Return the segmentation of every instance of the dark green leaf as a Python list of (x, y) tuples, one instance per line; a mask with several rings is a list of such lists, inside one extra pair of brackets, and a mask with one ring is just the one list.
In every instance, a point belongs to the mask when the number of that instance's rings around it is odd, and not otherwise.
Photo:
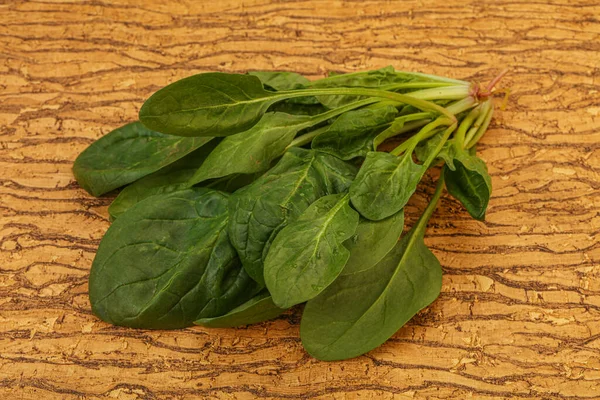
[(140, 119), (144, 125), (152, 129), (169, 134), (183, 136), (228, 136), (247, 130), (258, 122), (270, 105), (285, 98), (280, 96), (275, 92), (270, 92), (265, 90), (260, 80), (256, 76), (224, 73), (203, 73), (179, 80), (165, 87), (154, 94), (145, 102), (140, 111)]
[(334, 155), (344, 160), (348, 160), (357, 157), (364, 157), (368, 151), (373, 151), (373, 139), (383, 128), (393, 121), (397, 113), (397, 109), (390, 105), (384, 107), (361, 109), (347, 112), (338, 117), (328, 129), (313, 139), (311, 148)]
[[(310, 81), (302, 75), (292, 72), (253, 71), (248, 73), (259, 78), (267, 90), (281, 91), (305, 89), (309, 87)], [(279, 104), (287, 104), (293, 106), (293, 112), (289, 112), (292, 114), (299, 114), (295, 111), (299, 109), (304, 110), (309, 110), (310, 108), (300, 106), (305, 105), (321, 105), (315, 96), (308, 96), (306, 97), (293, 98)]]
[(190, 185), (210, 179), (217, 178), (237, 173), (251, 173), (263, 171), (269, 168), (272, 161), (283, 154), (286, 148), (292, 141), (299, 131), (309, 126), (313, 118), (306, 116), (296, 116), (283, 113), (266, 113), (259, 122), (247, 131), (225, 138), (208, 157), (206, 162), (197, 171), (190, 180)]
[(380, 220), (396, 213), (403, 208), (415, 190), (426, 169), (424, 165), (414, 164), (410, 153), (398, 157), (384, 152), (369, 152), (355, 180), (351, 185), (350, 192), (352, 203), (361, 215), (371, 220)]
[(358, 224), (359, 214), (350, 207), (347, 193), (322, 197), (309, 206), (298, 218), (279, 231), (270, 247), (264, 263), (264, 276), (266, 284), (275, 304), (282, 308), (288, 308), (313, 298), (334, 281), (348, 260), (349, 252), (342, 243), (353, 235)]
[(189, 179), (195, 171), (194, 169), (184, 169), (180, 170), (175, 170), (169, 173), (152, 174), (141, 179), (123, 189), (111, 204), (108, 209), (111, 220), (113, 221), (134, 205), (147, 198), (154, 195), (170, 193), (190, 187), (187, 183)]
[(350, 257), (342, 271), (342, 275), (360, 272), (370, 268), (381, 260), (397, 243), (403, 231), (404, 219), (404, 211), (402, 210), (397, 213), (385, 219), (378, 221), (372, 221), (365, 219), (361, 219), (358, 225), (356, 232), (351, 239), (347, 240), (344, 245), (350, 252)]
[(169, 193), (187, 188), (188, 186), (187, 182), (219, 142), (215, 139), (184, 157), (177, 161), (153, 173), (138, 180), (124, 188), (108, 208), (108, 212), (113, 220), (123, 213), (132, 206), (142, 200), (153, 195)]
[(268, 71), (252, 71), (247, 74), (257, 77), (267, 87), (276, 91), (283, 91), (300, 89), (304, 89), (310, 85), (310, 81), (300, 74), (292, 72)]
[(294, 115), (305, 115), (312, 116), (320, 114), (329, 110), (324, 107), (315, 99), (316, 104), (303, 104), (298, 101), (305, 99), (310, 99), (307, 97), (303, 97), (301, 98), (293, 98), (286, 101), (278, 102), (272, 105), (268, 108), (267, 112), (281, 112)]
[(254, 181), (261, 176), (261, 173), (256, 173), (252, 174), (236, 174), (232, 175), (222, 178), (203, 183), (203, 187), (208, 187), (217, 190), (223, 191), (228, 193), (232, 193), (248, 185)]
[(163, 195), (152, 196), (136, 204), (113, 223), (102, 240), (92, 266), (89, 285), (89, 293), (93, 312), (105, 321), (117, 325), (153, 329), (169, 329), (190, 326), (196, 319), (222, 315), (253, 297), (258, 288), (243, 269), (234, 249), (231, 245), (225, 228), (228, 220), (227, 206), (228, 198), (226, 194), (204, 188), (195, 188)]
[(207, 327), (216, 328), (226, 328), (237, 327), (266, 321), (275, 318), (285, 311), (274, 304), (268, 291), (264, 291), (259, 294), (245, 303), (239, 306), (222, 316), (200, 319), (194, 322), (195, 324)]
[(452, 171), (449, 167), (444, 169), (447, 189), (450, 194), (461, 202), (465, 208), (473, 218), (480, 220), (484, 220), (492, 189), (490, 176), (489, 176), (485, 162), (475, 155), (471, 155), (463, 150), (455, 149), (453, 163), (455, 168)]
[(312, 203), (324, 195), (339, 193), (347, 190), (356, 172), (355, 168), (332, 156), (298, 148), (292, 148), (286, 152), (279, 162), (270, 170), (250, 185), (237, 192), (231, 197), (230, 208), (231, 216), (228, 229), (232, 243), (238, 252), (248, 274), (260, 283), (264, 283), (263, 270), (263, 260), (277, 232), (290, 222), (294, 220)]
[(353, 272), (344, 270), (343, 274), (318, 296), (307, 302), (301, 322), (301, 336), (303, 345), (309, 354), (321, 360), (339, 360), (359, 356), (381, 345), (420, 310), (430, 304), (440, 294), (442, 271), (438, 260), (424, 244), (423, 237), (427, 219), (422, 217), (417, 223), (380, 262), (367, 269), (361, 268)]
[[(302, 75), (292, 72), (252, 71), (247, 74), (256, 76), (263, 84), (267, 90), (273, 90), (278, 92), (288, 90), (294, 90), (305, 89), (309, 87), (310, 81)], [(289, 110), (288, 108), (289, 114), (298, 114), (298, 110), (308, 111), (313, 107), (301, 107), (304, 105), (308, 106), (313, 105), (321, 105), (315, 96), (308, 96), (306, 97), (298, 97), (287, 100), (279, 104), (286, 104), (292, 106)], [(310, 113), (307, 115), (315, 115)], [(305, 114), (303, 111), (301, 114)]]
[(139, 121), (120, 127), (94, 142), (78, 156), (73, 167), (73, 173), (79, 184), (92, 195), (98, 196), (125, 185), (154, 172), (174, 162), (210, 141), (211, 137), (193, 138), (185, 138), (167, 135), (147, 129)]

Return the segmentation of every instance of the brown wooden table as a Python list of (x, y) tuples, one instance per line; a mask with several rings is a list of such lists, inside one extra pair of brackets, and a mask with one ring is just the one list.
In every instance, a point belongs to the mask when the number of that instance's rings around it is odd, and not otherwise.
[[(600, 72), (600, 4), (596, 1), (332, 1), (106, 1), (0, 1), (0, 399), (248, 399), (252, 398), (387, 399), (600, 399)], [(108, 226), (107, 209), (112, 197), (93, 198), (77, 186), (70, 171), (73, 160), (90, 143), (121, 124), (134, 120), (145, 97), (170, 81), (202, 71), (292, 70), (316, 78), (330, 71), (352, 71), (391, 66), (485, 83), (506, 66), (512, 70), (502, 85), (513, 91), (505, 111), (498, 111), (480, 149), (493, 177), (494, 192), (486, 222), (474, 222), (453, 199), (446, 197), (431, 221), (426, 241), (441, 261), (445, 274), (441, 298), (380, 348), (362, 357), (344, 362), (327, 363), (314, 360), (302, 350), (298, 335), (299, 309), (269, 323), (234, 330), (193, 328), (176, 331), (142, 331), (111, 326), (92, 316), (87, 296), (87, 277), (97, 245)], [(409, 208), (410, 223), (423, 203), (418, 195)]]

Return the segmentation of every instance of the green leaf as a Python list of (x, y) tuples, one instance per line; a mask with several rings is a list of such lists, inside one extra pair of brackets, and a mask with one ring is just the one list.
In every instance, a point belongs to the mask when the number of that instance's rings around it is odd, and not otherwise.
[(168, 134), (183, 136), (228, 136), (247, 130), (259, 121), (261, 117), (271, 104), (285, 98), (274, 92), (265, 91), (260, 80), (256, 76), (224, 73), (203, 73), (179, 80), (165, 87), (154, 94), (145, 102), (140, 111), (140, 120), (146, 127)]
[(226, 229), (228, 218), (227, 206), (228, 198), (227, 194), (204, 188), (194, 188), (163, 195), (152, 196), (136, 204), (114, 222), (108, 230), (101, 242), (92, 266), (89, 283), (89, 294), (93, 312), (103, 320), (116, 325), (152, 329), (171, 329), (189, 326), (197, 319), (222, 315), (253, 297), (259, 288), (246, 273), (229, 241)]
[(137, 181), (123, 189), (111, 204), (108, 209), (108, 211), (112, 222), (134, 205), (147, 198), (154, 195), (171, 193), (176, 191), (185, 189), (190, 186), (187, 183), (189, 179), (194, 173), (195, 169), (184, 169), (180, 170), (174, 170), (168, 173), (152, 174)]
[(426, 170), (425, 166), (414, 163), (410, 153), (398, 157), (384, 152), (369, 152), (355, 180), (350, 187), (350, 194), (353, 205), (363, 216), (371, 220), (380, 220), (396, 213), (403, 208), (413, 193)]
[(281, 308), (288, 308), (311, 299), (332, 283), (342, 270), (350, 255), (342, 243), (354, 235), (360, 215), (349, 206), (349, 198), (347, 194), (337, 194), (323, 197), (314, 202), (301, 214), (299, 218), (285, 227), (278, 233), (270, 247), (264, 263), (264, 276), (267, 287), (273, 298), (274, 303)]
[[(280, 112), (288, 114), (297, 115), (303, 115), (314, 116), (328, 111), (328, 109), (323, 106), (313, 97), (304, 97), (300, 98), (293, 98), (286, 101), (278, 102), (272, 105), (268, 108), (267, 112)], [(309, 99), (314, 98), (315, 104), (310, 103), (308, 100), (303, 103), (304, 99)]]
[(486, 163), (475, 155), (470, 155), (465, 150), (455, 149), (453, 163), (455, 168), (452, 171), (449, 167), (444, 169), (447, 189), (450, 194), (461, 202), (470, 215), (477, 220), (484, 220), (492, 189), (491, 178), (488, 173)]
[(403, 231), (404, 219), (404, 211), (402, 210), (385, 219), (378, 221), (372, 221), (362, 218), (359, 223), (355, 233), (352, 238), (344, 242), (344, 246), (350, 251), (350, 257), (341, 273), (342, 275), (360, 272), (370, 268), (381, 260), (397, 243)]
[(266, 113), (258, 123), (247, 131), (225, 138), (208, 157), (206, 162), (200, 167), (190, 180), (190, 185), (202, 182), (209, 179), (221, 177), (237, 173), (251, 173), (263, 171), (269, 168), (272, 161), (283, 154), (286, 148), (292, 141), (299, 131), (309, 126), (313, 118), (306, 116), (298, 116), (281, 113)]
[(307, 302), (301, 322), (301, 337), (303, 345), (309, 354), (321, 360), (339, 360), (359, 356), (381, 345), (418, 312), (436, 299), (440, 292), (442, 279), (442, 271), (439, 261), (424, 244), (423, 237), (427, 221), (437, 202), (436, 198), (416, 224), (381, 261), (368, 268), (359, 268), (355, 271), (346, 271), (317, 297)]
[(93, 143), (78, 156), (73, 167), (73, 173), (80, 186), (94, 196), (98, 196), (125, 185), (154, 172), (176, 161), (210, 141), (211, 137), (193, 138), (184, 138), (167, 135), (147, 129), (139, 122), (134, 122), (123, 126), (110, 132)]
[(299, 148), (290, 148), (272, 169), (252, 183), (232, 195), (229, 208), (231, 216), (228, 228), (231, 240), (239, 255), (248, 274), (259, 283), (264, 284), (263, 269), (263, 260), (277, 232), (290, 222), (294, 220), (312, 203), (322, 196), (346, 191), (355, 175), (356, 168), (332, 156)]
[(252, 71), (247, 74), (258, 77), (262, 83), (269, 88), (276, 91), (283, 91), (301, 89), (307, 88), (310, 84), (309, 80), (300, 74), (292, 72), (274, 71)]
[(169, 193), (187, 188), (189, 180), (214, 148), (215, 148), (219, 141), (215, 139), (184, 157), (177, 161), (159, 170), (136, 181), (123, 189), (109, 207), (108, 211), (112, 220), (116, 219), (117, 217), (142, 200), (153, 195)]
[(253, 174), (238, 174), (230, 175), (226, 177), (206, 182), (202, 186), (229, 193), (232, 193), (250, 184), (260, 177), (262, 173), (255, 173)]
[[(267, 90), (281, 91), (305, 89), (309, 87), (310, 81), (305, 77), (299, 74), (293, 72), (265, 71), (254, 71), (247, 73), (259, 78)], [(320, 103), (315, 96), (307, 96), (305, 97), (293, 98), (279, 104), (287, 104), (293, 107), (289, 113), (293, 114), (297, 114), (297, 110), (309, 111), (310, 107), (302, 107), (302, 105), (308, 106), (311, 105), (320, 105)], [(281, 108), (279, 111), (283, 111)]]
[(389, 127), (384, 130), (380, 132), (373, 138), (372, 143), (373, 149), (378, 149), (379, 145), (389, 138), (395, 136), (405, 125), (405, 118), (398, 118), (391, 123)]
[(364, 157), (368, 151), (373, 151), (373, 139), (383, 128), (393, 121), (398, 112), (396, 108), (390, 105), (384, 107), (361, 109), (344, 113), (333, 122), (327, 130), (314, 138), (312, 142), (312, 148), (326, 153), (331, 154), (344, 160), (348, 160), (357, 157)]
[[(229, 136), (246, 130), (256, 124), (269, 107), (277, 102), (312, 95), (330, 98), (339, 93), (351, 101), (337, 102), (344, 105), (363, 95), (369, 96), (366, 100), (384, 98), (415, 106), (427, 110), (448, 115), (446, 110), (428, 101), (427, 98), (434, 98), (445, 95), (435, 91), (416, 97), (394, 93), (385, 90), (360, 87), (342, 87), (338, 84), (327, 84), (322, 87), (312, 85), (318, 89), (293, 90), (282, 92), (274, 92), (265, 90), (260, 80), (256, 76), (222, 73), (206, 73), (189, 77), (175, 82), (158, 91), (145, 102), (140, 111), (140, 121), (149, 128), (168, 134), (183, 136)], [(447, 96), (467, 95), (467, 87), (449, 87)], [(326, 79), (335, 80), (339, 78), (333, 77)]]
[(275, 318), (286, 310), (275, 306), (269, 293), (265, 290), (253, 298), (222, 316), (210, 318), (203, 318), (194, 322), (195, 324), (207, 327), (216, 328), (230, 328), (253, 324), (269, 320)]

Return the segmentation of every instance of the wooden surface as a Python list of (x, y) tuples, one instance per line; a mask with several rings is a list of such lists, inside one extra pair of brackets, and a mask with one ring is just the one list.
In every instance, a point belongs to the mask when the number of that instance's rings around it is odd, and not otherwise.
[[(103, 0), (90, 2), (60, 1), (0, 1), (0, 399), (252, 399), (354, 399), (600, 399), (600, 117), (600, 26), (597, 0), (384, 2), (352, 1), (191, 1), (133, 2)], [(430, 224), (426, 241), (441, 261), (445, 273), (441, 297), (379, 349), (357, 359), (333, 363), (315, 361), (301, 349), (298, 310), (275, 321), (237, 330), (188, 329), (177, 331), (142, 331), (109, 326), (91, 315), (87, 294), (87, 276), (99, 241), (109, 225), (106, 212), (112, 196), (94, 199), (77, 186), (70, 171), (73, 160), (87, 145), (119, 125), (134, 120), (144, 99), (164, 84), (200, 71), (293, 70), (315, 78), (329, 71), (354, 71), (387, 66), (485, 82), (506, 66), (512, 70), (502, 86), (513, 90), (507, 109), (498, 112), (480, 148), (493, 176), (493, 195), (486, 223), (472, 221), (454, 200), (445, 197)], [(425, 187), (412, 201), (408, 211), (410, 223), (424, 204)]]

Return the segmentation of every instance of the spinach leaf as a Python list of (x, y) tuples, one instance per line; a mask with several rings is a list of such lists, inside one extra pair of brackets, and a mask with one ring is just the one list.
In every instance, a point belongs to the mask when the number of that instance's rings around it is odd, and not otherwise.
[(448, 192), (454, 197), (460, 201), (471, 216), (478, 220), (484, 220), (492, 189), (490, 176), (489, 176), (485, 162), (475, 155), (471, 155), (462, 149), (455, 148), (452, 168), (445, 168), (445, 177)]
[(191, 178), (189, 182), (192, 185), (209, 179), (221, 177), (236, 173), (251, 173), (263, 171), (269, 168), (272, 161), (283, 154), (286, 148), (292, 141), (298, 132), (310, 125), (313, 117), (291, 115), (283, 113), (266, 113), (259, 122), (247, 131), (225, 138), (208, 157), (206, 161)]
[(73, 173), (80, 186), (94, 196), (98, 196), (125, 185), (154, 172), (170, 164), (209, 142), (212, 138), (208, 137), (196, 138), (184, 138), (167, 135), (147, 129), (139, 122), (135, 122), (123, 126), (110, 132), (93, 143), (78, 156), (73, 167)]
[(415, 164), (412, 159), (412, 151), (398, 157), (387, 153), (379, 152), (369, 152), (355, 180), (350, 187), (350, 194), (353, 205), (363, 216), (371, 220), (380, 220), (396, 213), (402, 209), (416, 189), (419, 182), (427, 168), (423, 165)]
[(234, 249), (231, 245), (225, 228), (228, 220), (227, 204), (228, 198), (227, 194), (204, 188), (194, 188), (169, 194), (152, 196), (134, 205), (111, 225), (101, 242), (91, 269), (89, 294), (93, 312), (103, 320), (116, 325), (152, 329), (171, 329), (189, 326), (197, 319), (222, 315), (253, 297), (258, 290), (258, 286), (244, 271)]
[(273, 92), (266, 91), (258, 77), (247, 75), (220, 73), (203, 73), (179, 80), (154, 93), (143, 105), (140, 111), (140, 121), (149, 128), (168, 134), (183, 136), (228, 136), (249, 129), (258, 121), (270, 105), (282, 98)]
[(312, 203), (322, 196), (346, 191), (355, 175), (356, 168), (332, 156), (299, 148), (290, 148), (272, 169), (251, 184), (233, 194), (230, 200), (229, 210), (231, 215), (228, 228), (231, 241), (237, 251), (248, 274), (259, 283), (264, 284), (263, 269), (263, 260), (267, 253), (269, 247), (276, 235), (285, 225), (294, 220)]
[[(262, 175), (261, 173), (256, 173), (252, 174), (236, 174), (230, 175), (226, 177), (209, 181), (204, 183), (202, 186), (229, 193), (232, 193), (250, 184)], [(189, 186), (189, 180), (188, 183)]]
[[(309, 87), (310, 81), (305, 77), (299, 74), (293, 72), (265, 71), (254, 71), (247, 73), (259, 78), (267, 90), (282, 91), (304, 89)], [(315, 96), (306, 96), (308, 97), (293, 98), (281, 103), (292, 105), (294, 109), (302, 108), (298, 105), (320, 105), (320, 103)], [(296, 112), (291, 112), (292, 114), (296, 114)], [(309, 110), (306, 107), (304, 109)]]
[(301, 337), (304, 348), (314, 357), (323, 360), (339, 360), (355, 357), (370, 351), (383, 343), (419, 311), (431, 303), (440, 294), (442, 275), (440, 263), (423, 242), (423, 238), (427, 222), (433, 211), (443, 187), (442, 178), (433, 199), (424, 214), (413, 227), (381, 261), (369, 268), (360, 268), (355, 271), (346, 271), (318, 296), (307, 302), (301, 321)]
[(309, 206), (297, 219), (286, 226), (277, 234), (264, 261), (264, 276), (267, 287), (273, 298), (274, 303), (281, 308), (288, 308), (311, 299), (332, 283), (339, 274), (349, 258), (349, 252), (342, 243), (354, 234), (358, 224), (359, 214), (349, 206), (349, 196), (345, 194), (337, 194), (322, 197)]
[[(271, 92), (264, 89), (260, 80), (256, 76), (221, 73), (206, 73), (189, 77), (173, 83), (155, 93), (145, 102), (140, 111), (140, 120), (146, 127), (168, 134), (183, 136), (228, 136), (247, 130), (259, 121), (261, 117), (272, 104), (284, 100), (312, 95), (327, 96), (342, 94), (354, 101), (354, 95), (388, 99), (438, 113), (454, 118), (447, 110), (426, 100), (430, 98), (437, 99), (441, 93), (429, 91), (418, 96), (413, 94), (409, 96), (384, 90), (355, 87), (328, 87), (313, 89), (304, 89), (281, 92)], [(468, 94), (468, 87), (447, 87), (450, 96)]]
[[(309, 98), (305, 97), (303, 98), (293, 98), (286, 101), (279, 102), (272, 105), (268, 108), (267, 112), (280, 112), (295, 115), (305, 115), (312, 116), (320, 114), (329, 110), (324, 107), (315, 99), (316, 104), (304, 104), (299, 102)], [(306, 103), (310, 103), (307, 100)]]
[(396, 108), (390, 105), (383, 107), (368, 109), (361, 109), (344, 113), (333, 122), (327, 130), (314, 138), (311, 145), (313, 149), (328, 153), (344, 160), (348, 160), (357, 157), (364, 157), (368, 151), (373, 151), (373, 139), (383, 128), (393, 121), (398, 112)]
[(275, 318), (285, 311), (285, 309), (280, 308), (275, 305), (269, 293), (265, 290), (243, 304), (237, 307), (226, 314), (221, 316), (209, 318), (203, 318), (194, 322), (195, 324), (207, 327), (218, 328), (226, 328), (237, 327), (266, 321)]
[(287, 147), (299, 144), (292, 141), (298, 132), (319, 124), (346, 112), (374, 102), (373, 98), (353, 103), (315, 116), (291, 115), (282, 113), (266, 113), (260, 121), (247, 131), (225, 138), (210, 155), (207, 160), (192, 178), (189, 184), (195, 184), (208, 179), (225, 176), (236, 173), (250, 173), (263, 171), (269, 168), (272, 161), (282, 155)]
[(195, 169), (181, 169), (168, 172), (155, 173), (145, 177), (137, 181), (123, 189), (111, 204), (108, 209), (108, 211), (112, 222), (134, 205), (147, 198), (154, 195), (171, 193), (176, 191), (185, 189), (190, 186), (186, 183), (195, 171)]
[(252, 71), (247, 74), (258, 77), (263, 84), (263, 85), (275, 91), (281, 91), (303, 89), (310, 85), (310, 81), (305, 77), (297, 73), (280, 71)]
[(353, 237), (344, 242), (344, 246), (350, 251), (350, 256), (341, 274), (348, 274), (360, 272), (370, 268), (381, 260), (397, 243), (403, 231), (404, 219), (404, 211), (402, 210), (385, 219), (378, 221), (372, 221), (362, 218), (359, 223), (355, 233)]
[[(455, 139), (446, 142), (436, 157), (444, 161), (448, 168), (444, 169), (447, 189), (450, 194), (461, 202), (472, 217), (479, 220), (485, 219), (485, 214), (491, 194), (492, 186), (485, 162), (475, 155), (475, 149), (463, 150)], [(437, 134), (425, 142), (418, 145), (415, 152), (419, 160), (426, 160), (442, 140), (442, 134)]]
[(120, 215), (135, 204), (144, 199), (153, 195), (169, 193), (187, 188), (188, 186), (188, 181), (210, 153), (215, 148), (219, 141), (215, 139), (177, 161), (157, 171), (138, 180), (124, 188), (108, 208), (109, 215), (113, 221)]

